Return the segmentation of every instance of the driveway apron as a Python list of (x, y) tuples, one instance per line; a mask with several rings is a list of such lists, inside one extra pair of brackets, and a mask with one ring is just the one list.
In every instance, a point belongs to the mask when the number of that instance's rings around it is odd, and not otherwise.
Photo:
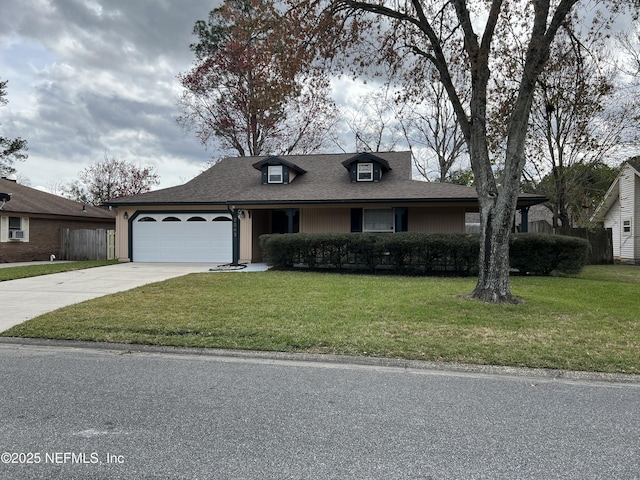
[(147, 284), (185, 275), (191, 273), (201, 273), (208, 272), (212, 265), (206, 264), (123, 263), (113, 265), (8, 281), (0, 282), (0, 331), (6, 330), (27, 320), (62, 307), (110, 294), (127, 290)]

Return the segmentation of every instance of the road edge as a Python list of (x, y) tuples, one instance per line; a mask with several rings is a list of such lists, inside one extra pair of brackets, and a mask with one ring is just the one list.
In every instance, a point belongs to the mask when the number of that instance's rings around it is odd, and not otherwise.
[(192, 355), (273, 362), (292, 362), (332, 364), (337, 365), (438, 372), (445, 374), (465, 374), (518, 377), (545, 380), (555, 380), (634, 384), (640, 385), (640, 375), (634, 374), (578, 371), (569, 370), (471, 364), (409, 360), (398, 358), (370, 357), (339, 355), (222, 349), (131, 344), (33, 338), (9, 337), (0, 337), (0, 344), (23, 346), (36, 346), (99, 350), (123, 353), (136, 353), (186, 355)]

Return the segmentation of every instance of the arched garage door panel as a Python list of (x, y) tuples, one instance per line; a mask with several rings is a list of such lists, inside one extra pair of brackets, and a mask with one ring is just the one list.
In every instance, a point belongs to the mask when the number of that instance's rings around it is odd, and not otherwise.
[(230, 214), (155, 214), (143, 214), (133, 221), (132, 260), (138, 262), (204, 262), (227, 263), (232, 262), (232, 224)]

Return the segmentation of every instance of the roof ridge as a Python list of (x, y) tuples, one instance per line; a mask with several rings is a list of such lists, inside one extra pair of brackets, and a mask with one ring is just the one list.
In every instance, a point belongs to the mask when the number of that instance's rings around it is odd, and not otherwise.
[(399, 150), (401, 151), (389, 150), (391, 151), (377, 152), (369, 152), (365, 151), (361, 152), (336, 152), (322, 153), (300, 154), (273, 154), (255, 155), (243, 157), (233, 156), (224, 157), (220, 160), (233, 159), (237, 160), (242, 158), (249, 159), (261, 159), (273, 157), (283, 158), (290, 157), (316, 157), (323, 156), (321, 157), (333, 156), (346, 156), (351, 157), (366, 154), (376, 155), (397, 154), (406, 154), (412, 152), (409, 150)]
[(80, 202), (3, 178), (0, 181), (1, 189), (13, 194), (11, 200), (4, 205), (3, 211), (8, 212), (31, 214), (41, 214), (71, 216), (83, 216), (95, 218), (112, 218), (114, 213), (104, 208), (95, 206)]

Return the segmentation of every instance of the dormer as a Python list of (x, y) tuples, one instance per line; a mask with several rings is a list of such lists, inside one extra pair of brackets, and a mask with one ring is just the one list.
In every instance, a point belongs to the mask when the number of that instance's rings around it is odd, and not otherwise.
[(307, 172), (305, 170), (292, 163), (275, 156), (271, 156), (252, 165), (252, 167), (262, 172), (262, 184), (287, 184), (292, 182), (297, 175), (305, 173)]
[(381, 180), (383, 173), (391, 170), (389, 163), (385, 160), (370, 153), (361, 153), (342, 162), (342, 164), (349, 172), (351, 182), (377, 182)]

